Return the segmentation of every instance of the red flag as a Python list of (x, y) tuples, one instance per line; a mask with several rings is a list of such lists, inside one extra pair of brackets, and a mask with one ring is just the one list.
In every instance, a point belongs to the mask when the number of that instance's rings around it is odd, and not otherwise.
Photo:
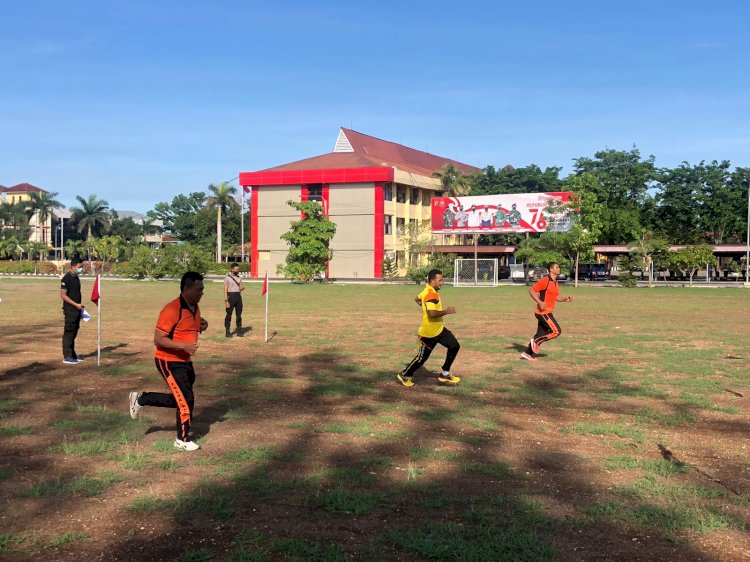
[(265, 296), (268, 291), (268, 273), (266, 270), (262, 291), (262, 297), (264, 294)]
[(96, 278), (93, 288), (91, 296), (91, 301), (98, 305), (98, 302), (100, 298), (99, 286), (100, 280), (100, 275), (97, 275)]

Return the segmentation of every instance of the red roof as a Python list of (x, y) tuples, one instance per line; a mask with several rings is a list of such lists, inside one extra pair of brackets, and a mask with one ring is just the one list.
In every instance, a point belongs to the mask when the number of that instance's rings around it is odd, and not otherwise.
[(414, 149), (357, 132), (350, 129), (341, 128), (340, 139), (343, 134), (351, 147), (352, 151), (337, 151), (293, 162), (268, 169), (263, 171), (335, 169), (348, 168), (377, 167), (394, 167), (400, 170), (430, 176), (446, 164), (452, 164), (467, 174), (479, 172), (479, 168), (450, 159)]
[(47, 191), (43, 189), (28, 183), (21, 183), (10, 187), (4, 188), (3, 187), (3, 191), (10, 193), (25, 193), (30, 192), (47, 193)]

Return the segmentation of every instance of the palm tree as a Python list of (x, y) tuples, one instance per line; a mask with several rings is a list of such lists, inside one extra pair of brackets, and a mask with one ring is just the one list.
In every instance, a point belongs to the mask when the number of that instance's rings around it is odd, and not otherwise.
[(87, 232), (86, 239), (90, 238), (93, 232), (104, 229), (109, 225), (110, 221), (109, 205), (107, 201), (97, 199), (97, 196), (92, 194), (86, 200), (80, 196), (75, 196), (81, 206), (71, 208), (72, 214), (72, 220), (77, 223), (77, 229), (79, 233)]
[[(72, 214), (72, 220), (77, 223), (77, 231), (80, 233), (87, 231), (86, 240), (90, 239), (94, 231), (98, 232), (108, 227), (110, 223), (111, 216), (109, 212), (109, 205), (107, 201), (97, 199), (96, 195), (92, 194), (86, 200), (80, 196), (76, 196), (76, 198), (82, 206), (71, 208)], [(91, 257), (89, 252), (89, 262)]]
[(453, 164), (444, 164), (440, 169), (432, 174), (435, 177), (440, 179), (443, 186), (443, 191), (453, 197), (467, 196), (471, 189), (471, 185), (470, 176), (463, 174), (463, 172)]
[(29, 239), (30, 231), (29, 223), (26, 211), (26, 202), (20, 201), (15, 203), (4, 203), (0, 204), (0, 219), (2, 219), (5, 228), (12, 228), (14, 235), (19, 239)]
[(233, 186), (227, 184), (227, 182), (223, 182), (217, 186), (213, 184), (209, 184), (208, 189), (214, 196), (209, 198), (208, 205), (217, 207), (217, 249), (216, 256), (217, 262), (222, 262), (222, 213), (226, 212), (227, 208), (231, 207), (232, 203), (236, 204), (234, 197), (238, 190)]
[[(48, 193), (44, 192), (33, 192), (29, 194), (30, 198), (26, 203), (26, 211), (29, 219), (36, 214), (37, 218), (37, 228), (42, 228), (43, 232), (46, 227), (46, 223), (49, 217), (53, 214), (53, 210), (64, 206), (59, 201), (54, 198), (58, 196), (57, 192)], [(48, 243), (43, 233), (40, 239), (44, 242)]]
[(80, 240), (69, 239), (65, 241), (65, 245), (64, 249), (65, 255), (69, 258), (73, 257), (80, 253), (84, 246), (84, 242)]
[(10, 236), (10, 237), (0, 240), (0, 257), (4, 258), (13, 256), (19, 243), (18, 239), (14, 236)]

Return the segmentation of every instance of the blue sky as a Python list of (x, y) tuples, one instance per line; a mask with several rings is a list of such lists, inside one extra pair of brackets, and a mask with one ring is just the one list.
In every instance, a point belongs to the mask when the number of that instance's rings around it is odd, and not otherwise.
[(735, 166), (750, 166), (750, 9), (745, 1), (604, 3), (600, 1), (536, 2), (278, 2), (128, 0), (100, 2), (66, 1), (2, 2), (0, 12), (0, 184), (11, 185), (26, 181), (58, 193), (63, 204), (75, 205), (75, 195), (96, 194), (118, 209), (144, 212), (180, 193), (205, 190), (207, 184), (235, 178), (240, 171), (253, 171), (331, 151), (340, 126), (475, 165), (562, 166), (568, 174), (573, 159), (604, 148), (629, 149), (634, 145), (662, 166), (727, 158)]

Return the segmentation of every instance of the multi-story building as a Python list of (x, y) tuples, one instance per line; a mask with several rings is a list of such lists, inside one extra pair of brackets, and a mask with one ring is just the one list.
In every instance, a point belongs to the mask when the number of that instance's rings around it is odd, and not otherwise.
[[(0, 186), (0, 203), (14, 204), (31, 200), (30, 193), (49, 193), (43, 189), (28, 183), (22, 183), (9, 187)], [(29, 224), (31, 228), (29, 239), (30, 243), (40, 241), (52, 246), (52, 217), (48, 216), (45, 221), (41, 221), (38, 212), (30, 217)]]
[(418, 230), (429, 231), (431, 198), (442, 194), (443, 185), (433, 174), (448, 163), (467, 174), (480, 171), (473, 166), (342, 128), (332, 152), (260, 171), (239, 173), (241, 187), (251, 192), (251, 273), (253, 277), (276, 276), (277, 266), (285, 263), (288, 247), (281, 235), (288, 231), (291, 221), (299, 219), (299, 214), (286, 201), (319, 201), (330, 218), (338, 227), (331, 244), (333, 255), (326, 273), (329, 278), (381, 278), (383, 260), (388, 255), (403, 272), (410, 257), (406, 236)]

